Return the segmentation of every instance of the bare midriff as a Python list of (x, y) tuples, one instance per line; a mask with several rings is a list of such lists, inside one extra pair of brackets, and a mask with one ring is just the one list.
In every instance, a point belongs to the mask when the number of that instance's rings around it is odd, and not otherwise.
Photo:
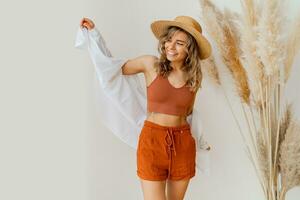
[(147, 112), (147, 120), (160, 125), (165, 126), (179, 126), (184, 125), (188, 123), (186, 119), (186, 116), (182, 116), (166, 114), (162, 113), (152, 112)]

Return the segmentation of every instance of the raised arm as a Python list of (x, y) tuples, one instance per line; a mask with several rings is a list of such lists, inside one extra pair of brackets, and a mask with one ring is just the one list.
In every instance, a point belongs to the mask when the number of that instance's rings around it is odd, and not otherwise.
[[(153, 65), (157, 58), (157, 57), (150, 55), (143, 55), (135, 58), (129, 59), (126, 62), (122, 67), (122, 72), (124, 75), (128, 75), (147, 72), (147, 70), (152, 68)], [(90, 31), (95, 28), (95, 24), (94, 23), (91, 19), (87, 18), (82, 18), (80, 25), (82, 28), (85, 27)]]
[(131, 59), (129, 59), (122, 67), (122, 73), (125, 75), (129, 75), (139, 73), (145, 73), (152, 68), (153, 65), (157, 58), (155, 56), (149, 55), (144, 55)]

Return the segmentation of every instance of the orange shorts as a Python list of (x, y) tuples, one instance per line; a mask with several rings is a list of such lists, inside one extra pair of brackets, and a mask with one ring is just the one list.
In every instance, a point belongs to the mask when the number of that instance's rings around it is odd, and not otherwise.
[(156, 181), (160, 181), (168, 179), (173, 180), (191, 179), (195, 175), (195, 166), (196, 148), (195, 139), (193, 138), (189, 124), (174, 127), (164, 126), (145, 120), (139, 138), (137, 152), (137, 175), (142, 179)]

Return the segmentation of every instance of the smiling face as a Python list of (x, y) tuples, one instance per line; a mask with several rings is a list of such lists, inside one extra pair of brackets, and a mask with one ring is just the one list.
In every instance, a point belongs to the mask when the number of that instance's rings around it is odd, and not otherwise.
[(185, 59), (186, 59), (188, 50), (187, 47), (187, 42), (188, 38), (187, 34), (179, 30), (178, 30), (168, 37), (164, 44), (166, 56), (169, 61), (175, 63), (184, 63)]
[(179, 69), (187, 74), (187, 82), (193, 92), (197, 91), (201, 87), (202, 77), (201, 64), (201, 60), (199, 54), (199, 48), (195, 39), (190, 33), (180, 28), (175, 26), (171, 26), (165, 30), (159, 38), (158, 47), (158, 52), (160, 53), (159, 60), (154, 66), (157, 73), (165, 77), (169, 75), (174, 69), (174, 68)]

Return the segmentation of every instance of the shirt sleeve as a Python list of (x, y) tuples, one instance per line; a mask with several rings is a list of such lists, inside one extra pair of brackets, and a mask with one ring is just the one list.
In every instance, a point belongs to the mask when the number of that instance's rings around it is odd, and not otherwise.
[(103, 38), (99, 31), (98, 31), (96, 27), (90, 31), (85, 28), (79, 28), (76, 36), (75, 47), (79, 49), (88, 49), (89, 55), (95, 68), (96, 81), (95, 82), (96, 104), (101, 122), (114, 134), (125, 143), (134, 148), (137, 149), (138, 138), (144, 121), (146, 117), (146, 94), (140, 83), (139, 77), (136, 75), (127, 76), (122, 74), (122, 67), (127, 60), (128, 59), (114, 58), (107, 47)]
[(199, 101), (198, 100), (198, 96), (196, 96), (196, 99), (194, 104), (193, 111), (187, 118), (187, 120), (191, 127), (191, 131), (196, 143), (196, 166), (200, 173), (209, 176), (210, 174), (210, 150), (207, 150), (208, 146), (209, 148), (210, 146), (208, 143), (205, 138), (205, 135), (203, 131), (203, 125), (201, 119), (200, 113), (198, 109), (198, 105)]

